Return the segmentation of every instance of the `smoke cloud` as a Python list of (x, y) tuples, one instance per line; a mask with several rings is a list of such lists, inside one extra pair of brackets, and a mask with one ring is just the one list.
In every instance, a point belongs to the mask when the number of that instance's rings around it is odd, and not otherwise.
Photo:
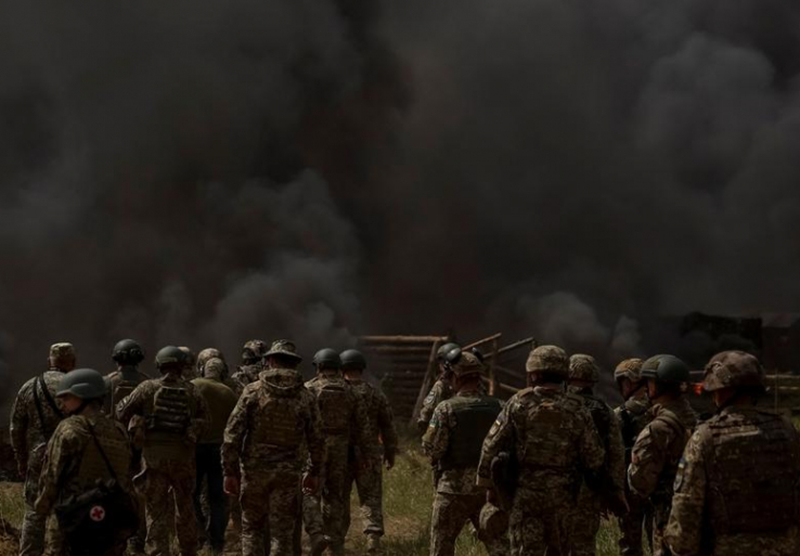
[(322, 345), (346, 346), (360, 333), (439, 333), (453, 329), (464, 339), (499, 330), (598, 354), (608, 365), (622, 357), (659, 351), (664, 339), (648, 332), (659, 317), (699, 310), (723, 315), (796, 310), (800, 303), (800, 193), (800, 90), (800, 6), (787, 0), (680, 0), (508, 0), (376, 1), (242, 0), (104, 1), (6, 0), (0, 7), (0, 274), (0, 353), (17, 383), (42, 368), (49, 343), (68, 339), (78, 346), (80, 363), (107, 370), (111, 345), (122, 337), (137, 337), (151, 353), (164, 343), (222, 347), (233, 360), (244, 340), (293, 336), (306, 356)]

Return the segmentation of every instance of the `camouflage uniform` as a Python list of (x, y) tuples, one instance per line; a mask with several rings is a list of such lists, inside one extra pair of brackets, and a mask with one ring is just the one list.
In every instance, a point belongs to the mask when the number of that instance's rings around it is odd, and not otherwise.
[(226, 477), (241, 477), (241, 504), (243, 512), (242, 537), (242, 551), (244, 556), (264, 556), (265, 550), (263, 530), (268, 526), (272, 533), (271, 556), (285, 556), (293, 554), (293, 537), (298, 519), (298, 505), (304, 457), (308, 454), (308, 473), (313, 476), (320, 476), (325, 455), (325, 442), (322, 423), (316, 400), (304, 387), (299, 372), (287, 369), (269, 369), (261, 373), (260, 380), (247, 385), (228, 421), (222, 448), (223, 468)]
[(449, 380), (440, 377), (435, 383), (424, 400), (419, 414), (418, 424), (421, 429), (427, 426), (431, 419), (435, 410), (441, 402), (453, 396), (453, 390)]
[[(194, 556), (196, 552), (197, 534), (193, 503), (193, 495), (196, 479), (195, 454), (195, 444), (207, 425), (207, 406), (194, 385), (183, 378), (179, 371), (171, 370), (161, 378), (145, 381), (117, 406), (117, 415), (124, 424), (135, 416), (143, 416), (146, 424), (143, 452), (144, 469), (135, 479), (136, 487), (145, 493), (146, 499), (147, 533), (147, 556), (164, 556), (169, 554), (170, 509), (174, 508), (175, 516), (174, 525), (182, 556)], [(177, 406), (181, 415), (165, 415)]]
[(724, 406), (717, 414), (699, 426), (687, 445), (680, 463), (675, 483), (675, 495), (665, 539), (675, 556), (706, 554), (716, 556), (762, 555), (777, 556), (796, 556), (800, 551), (798, 540), (798, 506), (797, 487), (800, 474), (800, 435), (789, 421), (776, 414), (756, 408), (751, 403), (764, 392), (763, 370), (755, 356), (739, 351), (728, 351), (715, 355), (706, 367), (705, 389), (712, 392), (726, 389), (731, 397), (714, 400)]
[[(476, 476), (482, 441), (501, 409), (500, 401), (476, 391), (462, 391), (440, 404), (436, 409), (423, 439), (423, 450), (441, 472), (433, 505), (430, 556), (453, 556), (455, 552), (455, 543), (465, 524), (470, 520), (478, 531), (480, 514), (486, 500), (485, 489), (477, 485)], [(499, 537), (481, 537), (490, 556), (505, 556), (508, 552), (507, 538)]]
[[(39, 494), (39, 479), (47, 443), (63, 417), (60, 407), (60, 403), (55, 397), (58, 386), (65, 372), (52, 366), (49, 371), (28, 381), (21, 387), (13, 405), (10, 426), (10, 438), (20, 472), (25, 478), (24, 494), (25, 498), (25, 513), (21, 530), (20, 547), (20, 556), (40, 556), (44, 551), (45, 532), (47, 516), (37, 513), (33, 507)], [(74, 359), (74, 348), (69, 344), (56, 344), (51, 347), (50, 359), (61, 357)], [(52, 408), (46, 393), (55, 404), (57, 409)]]
[(370, 452), (372, 456), (366, 461), (356, 453), (354, 446), (351, 451), (349, 472), (346, 488), (344, 516), (345, 520), (344, 533), (348, 531), (350, 523), (350, 493), (355, 482), (361, 506), (361, 514), (364, 520), (364, 534), (384, 535), (384, 523), (382, 507), (382, 468), (383, 458), (393, 461), (397, 450), (397, 435), (394, 427), (392, 411), (386, 396), (379, 390), (366, 381), (347, 379), (367, 415), (367, 432), (371, 442)]
[[(518, 392), (507, 403), (485, 439), (478, 471), (478, 485), (492, 487), (491, 474), (492, 461), (503, 451), (511, 451), (518, 466), (515, 494), (509, 520), (509, 531), (511, 539), (511, 555), (518, 556), (537, 554), (564, 554), (568, 553), (570, 519), (574, 511), (581, 482), (581, 472), (593, 472), (599, 470), (605, 459), (604, 451), (591, 417), (584, 408), (582, 398), (564, 393), (552, 386), (533, 386)], [(567, 358), (563, 350), (554, 346), (540, 346), (531, 352), (526, 366), (529, 373), (545, 372), (567, 376)]]
[[(104, 459), (94, 443), (90, 430), (94, 433), (112, 467), (121, 487), (128, 492), (132, 491), (129, 475), (131, 452), (127, 431), (117, 422), (107, 417), (99, 409), (96, 413), (70, 416), (59, 424), (48, 445), (44, 465), (39, 484), (40, 495), (36, 502), (36, 511), (43, 516), (49, 515), (57, 504), (74, 495), (78, 495), (94, 487), (98, 479), (112, 479), (111, 474)], [(69, 547), (63, 545), (60, 537), (54, 540), (53, 554), (69, 554)], [(118, 544), (105, 554), (120, 555), (124, 552), (126, 538), (120, 538)]]
[[(628, 513), (619, 519), (621, 534), (619, 542), (621, 556), (642, 556), (643, 552), (642, 546), (643, 524), (649, 532), (648, 538), (652, 531), (652, 514), (649, 510), (647, 500), (632, 492), (629, 486), (625, 480), (625, 494), (630, 509)], [(650, 410), (651, 404), (644, 391), (637, 395), (633, 396), (614, 410), (620, 422), (623, 442), (625, 447), (625, 470), (630, 465), (632, 448), (641, 431), (648, 425), (652, 418)]]
[(114, 415), (116, 406), (140, 384), (145, 381), (151, 379), (148, 375), (140, 371), (134, 366), (122, 367), (106, 376), (106, 383), (108, 394), (106, 398), (105, 408), (107, 415)]
[(373, 448), (374, 441), (369, 435), (368, 419), (365, 410), (352, 388), (344, 379), (339, 371), (325, 371), (306, 383), (306, 388), (314, 395), (319, 405), (326, 441), (326, 457), (321, 478), (322, 483), (321, 496), (305, 495), (303, 501), (303, 516), (307, 532), (313, 537), (319, 533), (318, 528), (321, 521), (324, 533), (334, 550), (340, 551), (344, 543), (346, 520), (345, 516), (346, 500), (349, 495), (347, 484), (350, 446), (353, 442), (355, 448), (366, 461), (376, 457)]
[[(595, 427), (598, 432), (605, 451), (605, 460), (599, 472), (586, 477), (581, 488), (573, 519), (573, 525), (571, 533), (571, 556), (594, 556), (596, 547), (596, 536), (600, 526), (601, 512), (607, 509), (614, 513), (622, 515), (626, 513), (624, 504), (625, 496), (625, 454), (619, 422), (613, 410), (604, 402), (594, 396), (591, 387), (568, 386), (568, 390), (584, 399), (584, 407), (592, 417)], [(572, 356), (570, 360), (570, 379), (596, 383), (599, 379), (599, 367), (591, 356), (580, 354)]]
[(231, 376), (231, 379), (237, 383), (241, 389), (242, 389), (249, 384), (258, 380), (260, 372), (264, 371), (264, 366), (259, 363), (255, 364), (238, 366), (238, 371)]
[(682, 453), (697, 421), (696, 414), (685, 398), (681, 397), (673, 401), (663, 404), (656, 404), (651, 408), (652, 420), (639, 435), (632, 450), (631, 464), (628, 470), (628, 479), (631, 489), (640, 496), (649, 500), (652, 505), (654, 514), (653, 525), (653, 550), (654, 556), (669, 554), (663, 543), (663, 535), (669, 515), (673, 491), (673, 485)]
[(262, 340), (251, 340), (246, 342), (243, 348), (242, 359), (243, 363), (231, 377), (232, 381), (238, 384), (241, 390), (247, 385), (258, 380), (260, 374), (265, 368), (263, 362), (263, 357), (267, 351), (267, 346)]

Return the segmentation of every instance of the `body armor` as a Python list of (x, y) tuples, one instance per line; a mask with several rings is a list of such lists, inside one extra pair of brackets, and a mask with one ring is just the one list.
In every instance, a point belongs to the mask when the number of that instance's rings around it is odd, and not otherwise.
[(80, 418), (85, 421), (87, 432), (87, 444), (82, 456), (78, 473), (78, 480), (83, 490), (93, 488), (98, 479), (105, 480), (113, 478), (104, 459), (90, 433), (90, 427), (93, 427), (95, 436), (110, 464), (113, 469), (117, 479), (128, 477), (129, 472), (130, 456), (128, 450), (127, 434), (113, 422), (105, 418), (98, 418), (94, 425), (85, 417)]
[[(575, 444), (578, 435), (582, 433), (582, 428), (575, 426), (576, 412), (581, 410), (582, 399), (571, 395), (551, 397), (542, 397), (532, 391), (527, 396), (536, 396), (539, 400), (533, 400), (528, 404), (521, 450), (517, 453), (522, 468), (571, 470), (575, 467), (577, 459)], [(564, 434), (568, 430), (575, 434)]]
[(189, 394), (185, 388), (162, 385), (155, 394), (154, 400), (153, 413), (148, 420), (148, 429), (154, 431), (183, 435), (189, 427), (192, 413), (190, 405)]
[(456, 396), (448, 402), (458, 424), (450, 434), (448, 448), (446, 453), (439, 463), (442, 471), (453, 469), (464, 469), (477, 466), (480, 458), (483, 441), (495, 420), (501, 411), (501, 406), (499, 400), (489, 397), (483, 397), (473, 398)]
[(709, 463), (710, 517), (715, 531), (722, 534), (753, 533), (784, 530), (796, 524), (798, 515), (797, 485), (798, 479), (798, 447), (795, 434), (779, 416), (759, 411), (751, 416), (727, 415), (712, 419), (707, 423), (712, 439), (713, 456)]
[(348, 386), (343, 379), (322, 379), (317, 398), (323, 422), (323, 429), (326, 434), (333, 435), (339, 435), (348, 434), (353, 401), (347, 390)]

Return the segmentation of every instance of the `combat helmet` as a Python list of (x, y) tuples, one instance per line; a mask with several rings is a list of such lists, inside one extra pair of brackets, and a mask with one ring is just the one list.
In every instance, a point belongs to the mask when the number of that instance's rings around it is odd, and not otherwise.
[(625, 359), (616, 366), (614, 373), (614, 379), (618, 382), (624, 378), (626, 378), (635, 384), (641, 382), (642, 378), (641, 374), (643, 362), (643, 360), (638, 358)]
[(565, 379), (569, 376), (569, 359), (566, 353), (562, 348), (552, 345), (544, 345), (535, 348), (530, 353), (526, 363), (526, 371), (529, 373), (544, 373), (555, 376), (559, 376)]
[(657, 383), (679, 385), (690, 381), (690, 371), (686, 363), (677, 357), (667, 354), (659, 354), (648, 359), (642, 364), (641, 375), (642, 379), (655, 379)]
[(764, 390), (764, 370), (756, 357), (743, 351), (734, 350), (719, 353), (713, 357), (705, 367), (704, 390), (711, 392), (727, 388), (751, 388), (755, 390)]
[(599, 379), (600, 370), (595, 358), (590, 355), (584, 354), (573, 354), (569, 360), (569, 379), (593, 383), (597, 383)]
[(187, 356), (185, 352), (176, 346), (165, 346), (159, 350), (155, 357), (155, 365), (157, 369), (163, 373), (171, 369), (181, 370), (187, 362)]
[(337, 369), (341, 368), (342, 362), (338, 352), (330, 348), (325, 348), (318, 351), (314, 356), (312, 361), (314, 366), (317, 368), (330, 368)]
[(340, 353), (340, 358), (342, 367), (346, 367), (363, 370), (366, 368), (367, 364), (365, 357), (360, 351), (354, 349), (350, 349)]
[(114, 347), (112, 353), (112, 360), (121, 365), (136, 365), (143, 361), (145, 357), (144, 352), (139, 344), (135, 340), (129, 339), (122, 339)]
[(216, 348), (211, 347), (201, 350), (197, 356), (196, 369), (199, 375), (203, 376), (203, 369), (206, 363), (210, 360), (215, 358), (220, 359), (224, 361), (224, 356), (221, 351)]
[(60, 382), (55, 396), (59, 397), (67, 395), (72, 395), (84, 401), (104, 398), (107, 392), (106, 383), (102, 375), (95, 370), (87, 368), (83, 368), (74, 370), (64, 375)]
[(474, 374), (482, 374), (484, 367), (479, 358), (471, 352), (461, 352), (457, 362), (452, 365), (453, 374), (457, 377), (462, 377)]
[(265, 342), (261, 340), (256, 339), (248, 341), (244, 344), (242, 354), (242, 360), (245, 365), (249, 365), (257, 363), (261, 361), (267, 351), (267, 346)]
[(202, 377), (213, 377), (223, 381), (228, 377), (229, 370), (225, 361), (220, 358), (210, 358), (204, 365), (202, 369)]
[(445, 362), (447, 355), (455, 349), (460, 349), (459, 345), (453, 342), (447, 342), (439, 347), (437, 350), (437, 359), (441, 362)]

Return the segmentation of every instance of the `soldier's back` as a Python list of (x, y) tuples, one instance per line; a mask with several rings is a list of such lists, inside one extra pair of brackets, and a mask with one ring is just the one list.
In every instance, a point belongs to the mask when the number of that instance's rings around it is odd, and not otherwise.
[(358, 399), (352, 388), (342, 376), (318, 376), (306, 383), (306, 387), (316, 398), (322, 419), (324, 432), (328, 435), (335, 437), (346, 437), (351, 434), (350, 425), (358, 403)]
[(108, 415), (114, 415), (117, 404), (134, 391), (138, 385), (150, 379), (148, 375), (136, 369), (122, 369), (108, 374), (105, 379), (108, 393), (106, 398), (105, 409)]

